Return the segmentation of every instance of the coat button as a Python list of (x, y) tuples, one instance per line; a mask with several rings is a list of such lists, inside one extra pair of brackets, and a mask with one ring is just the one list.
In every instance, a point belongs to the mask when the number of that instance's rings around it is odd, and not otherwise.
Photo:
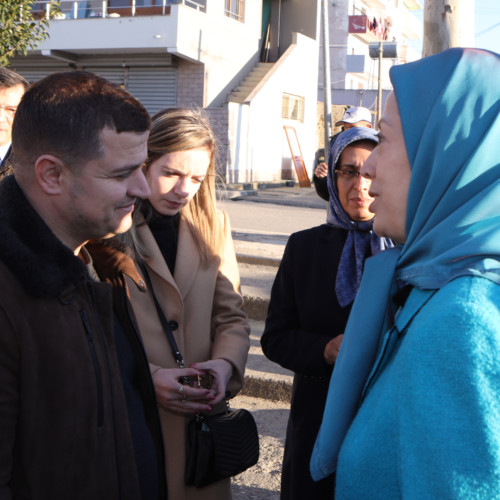
[(178, 322), (174, 320), (170, 320), (168, 323), (172, 331), (174, 331), (178, 329)]

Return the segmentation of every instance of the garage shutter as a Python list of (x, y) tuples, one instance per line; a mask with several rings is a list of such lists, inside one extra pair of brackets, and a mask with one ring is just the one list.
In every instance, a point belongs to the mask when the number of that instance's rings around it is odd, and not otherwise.
[(12, 59), (10, 68), (16, 71), (20, 74), (27, 80), (32, 83), (36, 82), (48, 75), (55, 72), (66, 71), (72, 71), (72, 68), (67, 64), (62, 63), (60, 64), (54, 63), (54, 60), (41, 59), (37, 61), (23, 59), (25, 60), (19, 59)]
[(113, 83), (121, 86), (125, 86), (125, 77), (124, 68), (120, 67), (96, 67), (90, 66), (83, 68), (87, 71), (93, 72), (102, 77)]
[[(78, 67), (95, 73), (125, 88), (143, 104), (150, 114), (155, 114), (158, 110), (177, 106), (177, 71), (175, 67), (168, 65), (172, 60), (169, 57), (166, 65), (165, 57), (160, 60), (145, 56), (130, 57), (118, 60), (111, 57), (94, 58), (88, 56), (79, 58)], [(52, 59), (35, 57), (21, 57), (13, 59), (12, 69), (16, 70), (31, 82), (35, 82), (54, 72), (61, 71), (70, 71), (74, 68), (64, 63), (59, 64)]]
[(175, 68), (163, 67), (129, 67), (127, 88), (146, 108), (151, 115), (162, 109), (176, 106), (177, 102), (177, 72)]

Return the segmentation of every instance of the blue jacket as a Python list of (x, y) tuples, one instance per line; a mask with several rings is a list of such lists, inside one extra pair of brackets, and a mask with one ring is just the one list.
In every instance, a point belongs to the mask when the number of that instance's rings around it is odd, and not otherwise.
[(466, 276), (455, 279), (438, 291), (413, 289), (406, 303), (397, 316), (394, 328), (384, 335), (378, 357), (366, 386), (363, 401), (341, 447), (337, 471), (336, 500), (420, 499), (500, 499), (500, 286), (484, 278)]

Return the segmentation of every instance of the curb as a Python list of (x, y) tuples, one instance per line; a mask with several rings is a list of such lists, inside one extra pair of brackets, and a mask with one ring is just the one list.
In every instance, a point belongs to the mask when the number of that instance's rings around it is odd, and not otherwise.
[(239, 263), (245, 263), (249, 264), (266, 266), (275, 267), (279, 267), (281, 260), (280, 258), (266, 257), (247, 254), (241, 254), (236, 254), (236, 258)]
[(271, 378), (266, 374), (259, 376), (252, 370), (247, 369), (245, 374), (243, 387), (239, 394), (254, 397), (276, 401), (281, 401), (289, 403), (291, 399), (293, 380), (293, 376), (284, 377), (279, 379)]
[(244, 304), (243, 309), (249, 318), (254, 320), (265, 321), (269, 304), (269, 299), (258, 297), (250, 296), (244, 294), (243, 297)]

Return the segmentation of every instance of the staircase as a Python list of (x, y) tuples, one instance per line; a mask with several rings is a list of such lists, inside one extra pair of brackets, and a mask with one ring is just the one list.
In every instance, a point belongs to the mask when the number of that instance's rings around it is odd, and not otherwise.
[(241, 393), (243, 395), (277, 401), (289, 402), (293, 380), (293, 374), (289, 371), (270, 361), (264, 356), (260, 344), (260, 338), (263, 332), (269, 301), (270, 292), (284, 249), (288, 236), (272, 236), (250, 231), (242, 232), (233, 229), (233, 239), (240, 271), (241, 285), (245, 306), (245, 310), (249, 317), (251, 328), (250, 342), (251, 344), (245, 376), (245, 384)]
[(273, 67), (275, 63), (265, 63), (259, 62), (250, 72), (237, 89), (233, 90), (229, 96), (228, 101), (242, 104), (247, 101), (249, 96), (262, 81)]

